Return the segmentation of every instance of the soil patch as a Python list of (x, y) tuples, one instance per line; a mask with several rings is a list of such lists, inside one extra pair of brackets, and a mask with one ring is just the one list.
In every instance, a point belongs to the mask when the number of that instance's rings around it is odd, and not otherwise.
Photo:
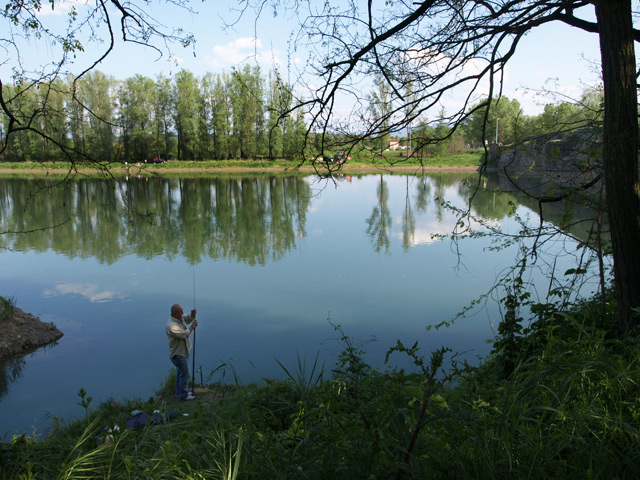
[(42, 322), (39, 318), (14, 306), (15, 314), (11, 320), (0, 323), (0, 358), (5, 358), (18, 355), (22, 355), (33, 351), (38, 348), (56, 341), (62, 337), (63, 333), (51, 322), (50, 323)]

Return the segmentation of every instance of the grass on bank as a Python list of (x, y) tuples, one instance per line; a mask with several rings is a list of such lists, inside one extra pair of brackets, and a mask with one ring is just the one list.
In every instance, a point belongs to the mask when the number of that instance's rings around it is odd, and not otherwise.
[[(463, 153), (440, 157), (407, 157), (401, 152), (386, 152), (383, 158), (379, 156), (374, 156), (369, 153), (354, 154), (350, 160), (339, 168), (347, 170), (351, 167), (368, 167), (384, 168), (396, 166), (463, 167), (478, 167), (484, 159), (484, 150), (469, 150)], [(262, 168), (277, 169), (294, 169), (301, 165), (301, 160), (290, 160), (278, 159), (276, 160), (209, 160), (195, 161), (181, 160), (171, 161), (161, 164), (144, 163), (144, 161), (127, 165), (120, 162), (108, 162), (100, 165), (105, 169), (112, 171), (127, 171), (127, 166), (134, 174), (140, 168), (161, 173), (167, 171), (185, 169), (207, 169), (211, 170), (239, 168), (258, 169)], [(42, 172), (57, 173), (65, 173), (71, 170), (71, 164), (67, 162), (0, 162), (0, 171), (28, 171), (34, 173)], [(308, 160), (304, 163), (304, 167), (312, 167), (314, 163)], [(323, 167), (322, 162), (316, 162), (316, 166)], [(95, 164), (87, 165), (87, 168), (95, 168)], [(84, 165), (80, 164), (78, 168), (82, 169)]]
[(6, 297), (0, 296), (0, 325), (5, 322), (9, 321), (14, 317), (15, 313), (15, 299), (12, 297)]
[[(0, 455), (4, 478), (49, 478), (276, 479), (294, 478), (315, 479), (417, 479), (540, 478), (565, 479), (605, 478), (640, 479), (640, 343), (637, 331), (621, 336), (613, 316), (601, 316), (595, 304), (585, 303), (572, 311), (558, 312), (550, 308), (521, 335), (499, 339), (493, 353), (478, 367), (454, 363), (450, 352), (443, 348), (423, 357), (417, 346), (396, 345), (392, 351), (410, 356), (415, 367), (410, 371), (373, 369), (363, 361), (363, 353), (343, 334), (344, 348), (332, 373), (311, 368), (282, 366), (286, 379), (242, 386), (209, 386), (192, 402), (176, 402), (171, 379), (152, 399), (104, 404), (94, 409), (85, 392), (78, 393), (87, 418), (70, 423), (56, 422), (48, 437), (38, 442), (24, 434), (1, 446)], [(176, 419), (126, 431), (126, 421), (135, 409), (179, 413)], [(509, 357), (510, 373), (505, 372), (505, 355)]]

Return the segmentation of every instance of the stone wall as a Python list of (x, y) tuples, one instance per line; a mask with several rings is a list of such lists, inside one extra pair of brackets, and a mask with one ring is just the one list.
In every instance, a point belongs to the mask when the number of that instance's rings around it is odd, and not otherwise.
[(490, 162), (498, 171), (517, 176), (521, 176), (529, 173), (541, 175), (551, 175), (591, 176), (601, 172), (602, 164), (601, 129), (582, 129), (575, 131), (541, 135), (527, 138), (520, 142), (508, 145), (491, 145), (490, 152)]

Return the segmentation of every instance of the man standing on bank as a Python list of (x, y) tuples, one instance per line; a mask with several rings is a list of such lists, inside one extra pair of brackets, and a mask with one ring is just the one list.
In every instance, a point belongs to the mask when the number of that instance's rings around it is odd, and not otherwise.
[[(190, 334), (197, 327), (196, 312), (194, 308), (189, 315), (185, 315), (182, 308), (178, 303), (171, 306), (171, 315), (166, 327), (166, 333), (169, 340), (170, 356), (171, 361), (177, 367), (176, 382), (176, 395), (181, 401), (192, 400), (196, 397), (188, 392), (189, 370), (188, 362), (189, 352), (191, 347)], [(188, 328), (187, 324), (191, 324)]]

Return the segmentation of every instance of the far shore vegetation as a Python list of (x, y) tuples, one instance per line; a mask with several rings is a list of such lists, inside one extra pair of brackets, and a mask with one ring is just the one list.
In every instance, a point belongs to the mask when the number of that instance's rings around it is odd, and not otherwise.
[[(418, 118), (403, 129), (388, 129), (381, 135), (339, 133), (335, 131), (314, 131), (301, 111), (292, 111), (294, 89), (278, 76), (247, 66), (232, 75), (207, 73), (199, 78), (187, 70), (178, 71), (172, 78), (160, 77), (153, 79), (139, 74), (121, 81), (99, 71), (93, 71), (75, 81), (58, 79), (34, 89), (21, 90), (19, 85), (2, 84), (4, 98), (10, 98), (21, 112), (35, 112), (27, 119), (21, 119), (29, 128), (19, 129), (2, 139), (0, 162), (35, 163), (70, 162), (78, 168), (90, 164), (99, 167), (116, 163), (133, 165), (148, 163), (156, 159), (192, 162), (200, 167), (212, 160), (222, 165), (240, 159), (244, 162), (300, 163), (302, 159), (349, 156), (351, 165), (361, 162), (381, 164), (388, 160), (435, 164), (441, 159), (458, 162), (457, 157), (470, 149), (481, 150), (489, 143), (507, 144), (530, 136), (592, 126), (602, 121), (602, 88), (598, 86), (584, 90), (579, 102), (561, 102), (545, 105), (542, 114), (526, 115), (517, 99), (503, 98), (468, 106), (464, 121), (454, 127), (444, 110), (435, 118)], [(386, 111), (385, 91), (374, 92), (367, 97), (368, 109), (373, 112)], [(8, 132), (15, 121), (5, 115), (0, 120), (3, 131)], [(50, 108), (36, 108), (44, 102)]]

